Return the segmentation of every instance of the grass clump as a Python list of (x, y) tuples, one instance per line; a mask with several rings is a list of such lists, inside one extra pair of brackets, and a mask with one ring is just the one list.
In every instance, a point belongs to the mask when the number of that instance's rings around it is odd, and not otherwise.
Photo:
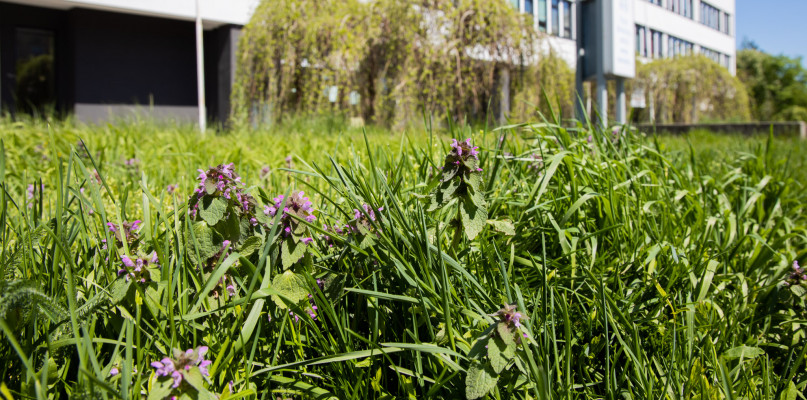
[(200, 137), (190, 129), (141, 124), (88, 128), (2, 121), (0, 227), (2, 259), (0, 279), (1, 381), (14, 398), (166, 398), (386, 398), (409, 397), (460, 398), (792, 398), (805, 389), (805, 259), (804, 175), (803, 142), (756, 138), (740, 151), (718, 138), (652, 139), (628, 130), (603, 131), (580, 125), (569, 129), (551, 123), (515, 125), (492, 131), (455, 128), (446, 135), (429, 132), (398, 136), (380, 132), (323, 137), (278, 131)]

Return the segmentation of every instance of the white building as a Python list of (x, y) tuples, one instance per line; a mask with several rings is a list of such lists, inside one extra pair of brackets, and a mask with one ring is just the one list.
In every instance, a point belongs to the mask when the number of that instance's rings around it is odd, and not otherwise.
[[(735, 0), (634, 0), (633, 8), (636, 37), (635, 42), (637, 55), (644, 61), (660, 58), (665, 58), (688, 54), (703, 54), (724, 66), (734, 75), (736, 68)], [(549, 35), (548, 45), (573, 67), (575, 66), (576, 44), (576, 15), (579, 5), (576, 1), (566, 0), (510, 0), (520, 11), (534, 15), (535, 27)]]

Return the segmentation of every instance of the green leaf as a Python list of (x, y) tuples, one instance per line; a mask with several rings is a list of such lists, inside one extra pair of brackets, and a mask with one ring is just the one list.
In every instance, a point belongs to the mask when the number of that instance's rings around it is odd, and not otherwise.
[(807, 295), (807, 290), (803, 285), (799, 284), (797, 285), (792, 285), (789, 287), (791, 292), (797, 297), (801, 297), (805, 296), (806, 293)]
[(188, 248), (188, 253), (196, 263), (200, 263), (205, 261), (220, 251), (222, 240), (220, 236), (203, 221), (192, 222), (192, 227), (201, 260), (196, 260), (196, 251), (194, 250), (193, 239), (194, 239), (188, 231), (185, 232), (185, 237)]
[(153, 374), (151, 389), (148, 394), (148, 400), (163, 400), (171, 395), (172, 389), (173, 379), (164, 377), (158, 378)]
[[(298, 303), (306, 298), (310, 292), (310, 289), (308, 283), (303, 275), (297, 274), (289, 270), (274, 277), (271, 288), (294, 303)], [(277, 305), (278, 307), (283, 309), (287, 308), (286, 303), (278, 296), (273, 294), (272, 299)]]
[(470, 400), (483, 397), (491, 391), (496, 386), (498, 379), (498, 377), (490, 366), (478, 363), (474, 363), (468, 370), (468, 373), (466, 379), (466, 397)]
[(496, 325), (496, 329), (500, 337), (506, 345), (515, 344), (514, 337), (515, 332), (504, 322), (498, 322)]
[(498, 374), (506, 367), (511, 358), (507, 358), (504, 353), (505, 353), (509, 347), (500, 337), (494, 337), (489, 343), (487, 347), (487, 354), (490, 365), (494, 372)]
[(783, 390), (780, 396), (780, 400), (796, 400), (799, 393), (798, 389), (795, 384), (791, 381), (789, 381), (787, 389)]
[(199, 204), (199, 215), (207, 224), (211, 226), (215, 225), (223, 218), (227, 208), (227, 201), (218, 197), (213, 198), (207, 197)]
[(216, 396), (209, 392), (204, 386), (205, 380), (198, 368), (194, 367), (189, 370), (182, 372), (185, 381), (191, 386), (198, 392), (198, 396), (196, 398), (200, 400), (216, 400)]
[(766, 353), (763, 350), (757, 347), (751, 347), (743, 345), (727, 350), (724, 356), (728, 359), (735, 359), (739, 358), (748, 359), (753, 359)]
[(131, 286), (131, 280), (126, 280), (125, 277), (119, 277), (110, 285), (109, 289), (110, 295), (110, 299), (113, 304), (117, 304), (121, 302), (126, 296)]
[(474, 170), (474, 171), (466, 173), (463, 179), (466, 184), (475, 191), (480, 191), (482, 184), (482, 174)]
[(248, 258), (261, 248), (263, 241), (261, 236), (249, 236), (244, 242), (241, 246), (239, 253), (245, 257)]
[(283, 240), (281, 247), (281, 258), (284, 269), (288, 269), (305, 255), (307, 245), (301, 242), (296, 242), (291, 238), (287, 238)]
[(460, 204), (460, 212), (461, 220), (465, 233), (469, 240), (473, 240), (483, 229), (486, 223), (487, 217), (487, 210), (476, 206), (470, 198), (466, 196)]
[(491, 225), (495, 230), (506, 235), (512, 236), (516, 235), (515, 228), (510, 220), (487, 220), (487, 223)]
[(461, 182), (459, 179), (453, 179), (442, 183), (435, 189), (431, 195), (428, 210), (430, 212), (443, 207), (456, 197), (456, 194)]

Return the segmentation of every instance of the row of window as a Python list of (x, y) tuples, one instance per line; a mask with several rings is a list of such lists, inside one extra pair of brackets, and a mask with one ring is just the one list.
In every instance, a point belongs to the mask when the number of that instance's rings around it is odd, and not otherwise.
[(691, 19), (693, 18), (693, 0), (668, 0), (667, 5), (667, 9), (678, 14)]
[[(551, 28), (549, 34), (566, 38), (572, 38), (572, 4), (570, 0), (524, 0), (524, 8), (522, 11), (528, 14), (536, 15), (538, 22), (539, 31), (548, 32), (548, 26)], [(519, 7), (519, 0), (512, 0), (515, 7)], [(548, 18), (551, 18), (551, 23), (548, 23)], [(546, 7), (549, 3), (550, 8)], [(547, 13), (549, 9), (549, 16)]]
[(700, 8), (700, 23), (727, 34), (729, 33), (729, 21), (730, 17), (728, 13), (723, 12), (707, 3), (701, 1)]
[[(700, 3), (700, 23), (730, 35), (729, 27), (730, 15), (711, 5), (702, 1)], [(666, 0), (666, 8), (670, 11), (674, 12), (687, 18), (694, 19), (694, 11), (693, 0)], [(662, 6), (662, 0), (644, 0), (654, 5)]]
[[(638, 55), (642, 57), (655, 59), (667, 57), (673, 57), (689, 55), (693, 55), (695, 47), (693, 43), (676, 37), (671, 35), (666, 35), (667, 46), (665, 50), (664, 45), (664, 35), (660, 32), (640, 25), (636, 25), (636, 51)], [(724, 55), (717, 51), (704, 47), (700, 47), (698, 52), (727, 68), (730, 66), (730, 56)]]

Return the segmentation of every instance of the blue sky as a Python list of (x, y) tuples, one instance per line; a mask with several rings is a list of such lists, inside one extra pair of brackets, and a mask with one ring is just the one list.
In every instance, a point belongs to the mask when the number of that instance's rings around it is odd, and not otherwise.
[(738, 48), (740, 47), (744, 38), (754, 41), (764, 51), (774, 54), (784, 54), (791, 57), (802, 56), (802, 65), (807, 66), (807, 0), (736, 0), (736, 35)]

